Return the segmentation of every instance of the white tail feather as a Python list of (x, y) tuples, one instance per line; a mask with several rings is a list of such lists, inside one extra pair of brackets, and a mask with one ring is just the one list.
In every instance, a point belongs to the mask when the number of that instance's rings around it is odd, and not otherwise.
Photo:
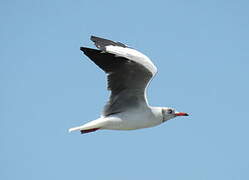
[(68, 130), (69, 132), (81, 130), (85, 130), (97, 128), (102, 128), (106, 123), (107, 122), (106, 119), (102, 118), (101, 118), (94, 120), (87, 123), (81, 126), (79, 126), (71, 128)]
[(68, 132), (77, 131), (77, 130), (81, 130), (82, 126), (77, 126), (79, 127), (74, 127), (69, 129)]

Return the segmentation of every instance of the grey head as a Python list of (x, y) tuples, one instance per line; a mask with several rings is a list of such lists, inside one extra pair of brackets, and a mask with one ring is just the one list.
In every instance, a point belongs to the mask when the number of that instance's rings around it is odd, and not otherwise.
[(179, 116), (189, 116), (187, 113), (183, 112), (178, 112), (173, 108), (168, 107), (164, 107), (162, 108), (163, 122), (164, 122)]

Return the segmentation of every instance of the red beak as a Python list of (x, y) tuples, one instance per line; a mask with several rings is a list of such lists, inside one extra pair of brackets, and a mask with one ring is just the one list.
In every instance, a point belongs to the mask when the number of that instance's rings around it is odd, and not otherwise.
[(177, 116), (189, 116), (187, 113), (183, 112), (179, 112), (174, 114)]

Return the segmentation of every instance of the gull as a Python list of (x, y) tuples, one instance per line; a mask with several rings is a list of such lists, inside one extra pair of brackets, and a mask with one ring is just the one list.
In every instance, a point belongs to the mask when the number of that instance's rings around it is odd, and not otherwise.
[(109, 100), (104, 107), (103, 111), (98, 119), (89, 122), (83, 125), (69, 129), (69, 132), (74, 131), (80, 131), (82, 134), (104, 129), (113, 130), (132, 130), (152, 127), (163, 123), (173, 118), (180, 116), (188, 116), (188, 114), (183, 112), (177, 112), (174, 108), (164, 107), (153, 107), (148, 104), (146, 94), (146, 90), (150, 82), (157, 72), (157, 68), (147, 56), (136, 50), (120, 42), (117, 42), (94, 36), (90, 38), (98, 49), (93, 49), (85, 47), (81, 47), (80, 50), (92, 61), (107, 74), (107, 78), (108, 88), (111, 92)]

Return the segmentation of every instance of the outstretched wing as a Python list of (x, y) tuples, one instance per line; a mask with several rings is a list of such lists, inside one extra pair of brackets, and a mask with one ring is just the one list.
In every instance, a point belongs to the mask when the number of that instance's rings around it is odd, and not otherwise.
[(84, 47), (80, 48), (91, 60), (103, 70), (107, 73), (108, 89), (111, 90), (111, 95), (108, 102), (105, 106), (103, 113), (104, 116), (117, 113), (122, 112), (132, 107), (146, 104), (147, 106), (147, 101), (145, 95), (145, 90), (148, 84), (151, 79), (157, 72), (156, 68), (149, 58), (141, 53), (133, 49), (129, 48), (125, 45), (121, 43), (112, 41), (105, 39), (92, 36), (91, 39), (100, 50), (92, 49)]

